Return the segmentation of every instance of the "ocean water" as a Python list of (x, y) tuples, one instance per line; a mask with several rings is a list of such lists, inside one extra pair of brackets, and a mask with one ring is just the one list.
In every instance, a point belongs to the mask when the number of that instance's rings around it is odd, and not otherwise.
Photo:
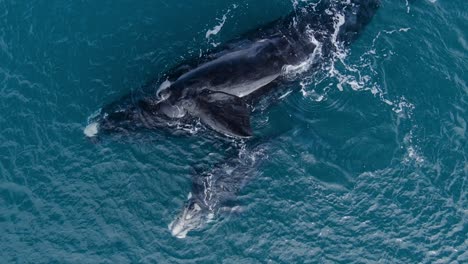
[[(252, 140), (239, 141), (222, 138), (201, 127), (193, 127), (180, 134), (144, 132), (126, 136), (110, 136), (98, 143), (86, 139), (83, 133), (87, 120), (99, 108), (155, 79), (161, 78), (166, 70), (191, 57), (206, 53), (213, 47), (291, 12), (303, 1), (275, 0), (221, 0), (217, 1), (119, 0), (84, 1), (68, 0), (32, 1), (0, 0), (0, 263), (374, 263), (468, 263), (468, 156), (467, 152), (468, 92), (468, 6), (465, 0), (382, 1), (382, 7), (359, 39), (328, 68), (298, 79), (297, 88), (268, 107), (259, 106), (252, 118), (255, 136)], [(216, 214), (212, 222), (180, 239), (172, 236), (167, 226), (180, 211), (191, 189), (191, 178), (198, 170), (209, 170), (238, 156), (245, 159), (259, 158), (245, 173), (248, 179), (233, 203), (239, 210)]]

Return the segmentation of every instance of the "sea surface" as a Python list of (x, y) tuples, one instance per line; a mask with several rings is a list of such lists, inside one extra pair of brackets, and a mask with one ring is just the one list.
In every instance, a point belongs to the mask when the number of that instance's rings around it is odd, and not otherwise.
[[(79, 0), (0, 0), (0, 263), (376, 263), (468, 263), (468, 157), (467, 134), (468, 110), (468, 7), (466, 0), (382, 0), (382, 7), (357, 41), (336, 57), (331, 66), (298, 78), (296, 86), (267, 107), (258, 106), (252, 117), (255, 138), (243, 141), (224, 138), (202, 127), (182, 128), (183, 132), (172, 134), (148, 131), (125, 136), (109, 136), (95, 143), (82, 134), (88, 118), (101, 107), (153, 80), (163, 79), (164, 72), (185, 60), (207, 53), (216, 46), (300, 8), (304, 1), (276, 0), (224, 0), (210, 1), (188, 0)], [(213, 220), (201, 229), (189, 232), (185, 239), (174, 238), (167, 227), (185, 204), (194, 173), (228, 163), (234, 157), (262, 159), (246, 171), (248, 180), (233, 202), (237, 210), (217, 212)]]

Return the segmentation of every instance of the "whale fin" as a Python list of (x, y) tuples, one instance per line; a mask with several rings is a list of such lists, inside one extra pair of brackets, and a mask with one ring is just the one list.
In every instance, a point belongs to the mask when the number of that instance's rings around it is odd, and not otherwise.
[(200, 118), (202, 122), (219, 132), (234, 137), (249, 137), (253, 135), (250, 123), (250, 111), (246, 103), (239, 97), (222, 92), (216, 92), (208, 90), (203, 90), (197, 97), (197, 103), (198, 109), (195, 114)]

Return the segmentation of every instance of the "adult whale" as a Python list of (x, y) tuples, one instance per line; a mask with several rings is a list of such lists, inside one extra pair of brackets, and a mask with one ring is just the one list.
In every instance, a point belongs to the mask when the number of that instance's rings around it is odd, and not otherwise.
[(252, 137), (252, 129), (250, 123), (250, 110), (247, 103), (251, 99), (256, 98), (272, 88), (281, 87), (281, 83), (287, 80), (283, 75), (289, 67), (309, 61), (312, 69), (331, 56), (335, 50), (350, 44), (370, 21), (379, 5), (378, 0), (322, 0), (317, 3), (310, 4), (285, 17), (253, 31), (215, 50), (196, 61), (187, 63), (167, 73), (168, 80), (159, 86), (151, 86), (150, 95), (139, 97), (127, 96), (103, 108), (98, 115), (91, 119), (84, 132), (89, 138), (104, 133), (133, 131), (139, 129), (155, 129), (192, 121), (198, 119), (207, 126), (225, 135), (235, 137)]
[[(199, 96), (211, 99), (210, 104), (201, 103), (200, 109), (212, 107), (221, 114), (220, 118), (210, 120), (220, 122), (223, 126), (214, 128), (226, 134), (238, 136), (250, 136), (250, 129), (242, 101), (249, 97), (261, 95), (273, 82), (273, 88), (281, 84), (282, 74), (287, 65), (294, 65), (305, 61), (312, 62), (312, 71), (319, 64), (332, 57), (338, 49), (344, 48), (350, 44), (370, 21), (379, 6), (379, 2), (375, 0), (349, 0), (347, 1), (324, 1), (304, 8), (299, 14), (291, 15), (275, 23), (266, 29), (260, 29), (258, 37), (249, 39), (249, 44), (237, 51), (227, 52), (217, 60), (204, 64), (180, 78), (181, 83), (191, 79), (195, 76), (200, 76), (206, 87), (212, 87), (208, 93)], [(227, 208), (232, 200), (248, 179), (255, 174), (256, 169), (265, 158), (263, 149), (269, 148), (267, 143), (251, 142), (250, 151), (253, 155), (233, 157), (217, 165), (213, 169), (200, 173), (193, 174), (192, 187), (189, 197), (180, 214), (168, 225), (172, 235), (179, 238), (183, 238), (192, 230), (200, 228), (213, 218), (216, 213)], [(206, 78), (213, 80), (208, 76), (227, 76), (219, 82), (225, 86), (206, 82)], [(233, 110), (229, 108), (227, 113), (223, 106), (229, 101)], [(216, 100), (217, 96), (221, 97), (225, 96), (226, 100)], [(206, 123), (212, 127), (218, 124)], [(210, 69), (217, 64), (219, 68)], [(229, 122), (233, 117), (236, 122)], [(226, 117), (226, 113), (234, 115)], [(229, 66), (224, 66), (223, 62)]]

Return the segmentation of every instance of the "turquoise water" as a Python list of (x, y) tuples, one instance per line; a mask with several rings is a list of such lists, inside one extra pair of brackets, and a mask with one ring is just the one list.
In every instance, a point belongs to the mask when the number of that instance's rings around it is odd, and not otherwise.
[[(204, 52), (245, 32), (287, 14), (295, 8), (294, 2), (283, 0), (166, 1), (130, 0), (74, 1), (70, 0), (30, 1), (0, 0), (0, 263), (295, 263), (355, 263), (369, 262), (396, 263), (468, 263), (467, 134), (468, 84), (467, 4), (464, 0), (442, 1), (382, 1), (382, 6), (361, 37), (334, 66), (298, 80), (297, 89), (271, 106), (257, 109), (253, 117), (254, 139), (242, 142), (223, 139), (202, 128), (176, 135), (154, 132), (144, 132), (129, 136), (110, 136), (97, 144), (86, 139), (83, 133), (87, 118), (101, 107), (154, 79), (161, 78), (164, 72), (180, 62)], [(167, 226), (180, 211), (191, 189), (191, 178), (196, 170), (207, 170), (230, 161), (239, 148), (243, 158), (260, 157), (247, 172), (249, 177), (234, 203), (239, 210), (217, 214), (211, 223), (181, 239), (172, 237)], [(217, 25), (221, 25), (219, 33), (207, 36)]]

